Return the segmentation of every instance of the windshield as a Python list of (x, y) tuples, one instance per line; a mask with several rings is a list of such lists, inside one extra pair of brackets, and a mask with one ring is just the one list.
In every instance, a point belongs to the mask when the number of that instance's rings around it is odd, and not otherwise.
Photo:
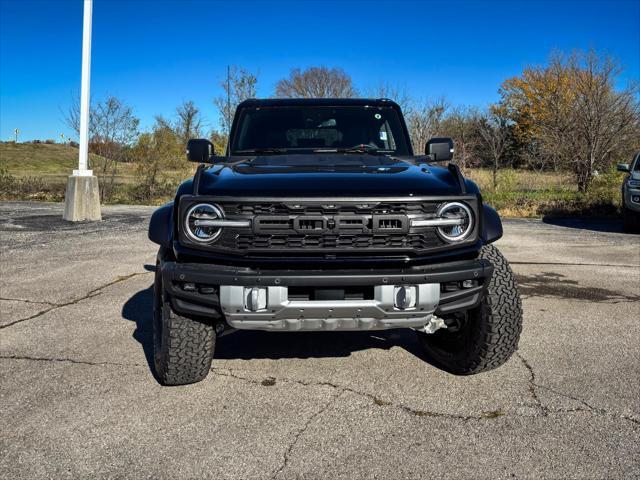
[(258, 154), (320, 152), (361, 152), (386, 153), (400, 155), (409, 155), (404, 132), (397, 112), (393, 107), (343, 106), (328, 107), (322, 106), (292, 106), (282, 107), (259, 107), (242, 109), (237, 131), (232, 144), (232, 154), (253, 153)]

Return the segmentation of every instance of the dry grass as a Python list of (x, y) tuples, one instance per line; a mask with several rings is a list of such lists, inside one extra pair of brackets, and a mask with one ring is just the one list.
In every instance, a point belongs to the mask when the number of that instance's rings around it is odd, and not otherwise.
[(478, 184), (482, 192), (517, 191), (521, 192), (536, 191), (578, 191), (572, 182), (572, 178), (570, 174), (566, 172), (540, 172), (524, 170), (505, 169), (498, 172), (497, 179), (497, 189), (494, 190), (492, 172), (490, 169), (466, 169), (464, 174)]
[[(465, 175), (476, 182), (481, 189), (485, 201), (496, 208), (501, 215), (508, 217), (529, 217), (575, 215), (609, 216), (618, 214), (620, 205), (620, 188), (624, 175), (616, 172), (607, 173), (596, 177), (588, 194), (579, 194), (569, 173), (542, 172), (508, 169), (501, 170), (498, 175), (497, 189), (493, 187), (492, 172), (488, 169), (466, 169)], [(67, 145), (53, 144), (22, 144), (0, 143), (0, 199), (63, 201), (67, 177), (76, 166), (78, 150)], [(192, 165), (187, 165), (183, 168), (164, 172), (164, 183), (150, 201), (142, 198), (136, 188), (136, 164), (123, 163), (118, 165), (114, 189), (106, 203), (144, 203), (161, 204), (171, 199), (177, 185), (193, 173)], [(95, 173), (99, 175), (100, 166), (104, 160), (100, 157), (92, 155), (91, 160)]]
[[(78, 158), (78, 149), (65, 144), (41, 144), (0, 142), (0, 200), (63, 201), (67, 178), (77, 166)], [(137, 184), (136, 163), (119, 163), (114, 178), (114, 188), (106, 203), (139, 203), (136, 197), (134, 188)], [(183, 169), (175, 169), (164, 172), (173, 190), (183, 180), (192, 174), (189, 164)], [(105, 159), (97, 155), (90, 154), (90, 167), (99, 178), (103, 177), (101, 172)], [(172, 197), (165, 194), (151, 200), (153, 204), (162, 204)]]
[(487, 169), (469, 169), (464, 173), (479, 185), (485, 201), (496, 208), (502, 216), (511, 217), (567, 216), (572, 215), (610, 216), (619, 214), (620, 204), (620, 187), (625, 175), (614, 171), (595, 176), (590, 189), (587, 194), (579, 193), (570, 172), (535, 172), (524, 170), (505, 169), (498, 172), (497, 187), (493, 185), (492, 172)]

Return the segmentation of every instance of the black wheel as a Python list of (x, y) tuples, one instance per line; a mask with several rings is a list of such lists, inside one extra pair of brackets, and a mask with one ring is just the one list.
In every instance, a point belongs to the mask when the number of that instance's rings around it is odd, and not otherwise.
[(640, 213), (631, 210), (623, 206), (623, 227), (624, 231), (629, 232), (633, 232), (635, 233), (640, 232)]
[(215, 347), (216, 335), (213, 323), (205, 319), (191, 318), (178, 315), (173, 311), (167, 294), (162, 284), (162, 278), (157, 264), (154, 287), (153, 335), (154, 341), (154, 365), (157, 378), (164, 385), (181, 385), (193, 383), (203, 380), (207, 375), (210, 369)]
[(478, 308), (444, 319), (449, 328), (437, 330), (433, 335), (418, 331), (419, 342), (423, 347), (428, 358), (436, 365), (452, 373), (460, 375), (470, 375), (493, 369), (505, 363), (516, 350), (522, 327), (522, 307), (514, 275), (506, 260), (494, 246), (488, 245), (481, 248), (480, 257), (488, 260), (494, 265), (494, 271), (485, 295)]

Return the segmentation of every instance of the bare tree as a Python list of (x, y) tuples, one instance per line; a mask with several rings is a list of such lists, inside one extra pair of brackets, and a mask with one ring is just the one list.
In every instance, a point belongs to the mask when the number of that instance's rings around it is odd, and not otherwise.
[(202, 119), (200, 111), (194, 104), (193, 101), (189, 100), (184, 102), (179, 106), (176, 109), (177, 120), (174, 129), (182, 145), (186, 145), (190, 138), (198, 138), (202, 136)]
[(258, 80), (257, 74), (254, 74), (243, 68), (236, 66), (229, 66), (227, 74), (227, 78), (219, 84), (223, 90), (224, 94), (214, 99), (214, 104), (217, 108), (219, 112), (221, 129), (228, 135), (230, 131), (234, 114), (238, 104), (247, 99), (256, 97), (256, 87)]
[(423, 100), (416, 102), (411, 110), (405, 116), (413, 147), (415, 152), (422, 152), (427, 141), (432, 137), (437, 134), (448, 107), (446, 100), (442, 98), (435, 100)]
[[(139, 119), (135, 116), (131, 107), (127, 105), (120, 99), (114, 96), (110, 96), (102, 101), (91, 106), (89, 116), (89, 151), (102, 157), (101, 165), (94, 165), (102, 177), (101, 188), (101, 200), (103, 201), (110, 196), (113, 190), (118, 163), (128, 160), (128, 155), (138, 136)], [(71, 104), (65, 119), (68, 125), (79, 133), (80, 108), (78, 99)]]
[(477, 154), (481, 139), (478, 133), (477, 122), (480, 115), (476, 109), (462, 106), (454, 108), (446, 114), (440, 123), (439, 134), (449, 136), (454, 140), (455, 146), (455, 155), (454, 160), (463, 170), (468, 167), (477, 166), (478, 162)]
[(347, 98), (356, 96), (357, 93), (353, 85), (352, 79), (344, 70), (337, 68), (329, 68), (321, 66), (319, 67), (311, 67), (304, 70), (296, 69), (292, 69), (288, 79), (283, 79), (277, 82), (275, 91), (276, 97), (285, 98)]
[(414, 100), (408, 92), (406, 86), (394, 85), (387, 83), (381, 83), (376, 87), (368, 90), (367, 95), (373, 98), (384, 98), (392, 100), (400, 106), (405, 116), (406, 116), (412, 112), (414, 107)]
[(611, 164), (615, 154), (634, 144), (638, 145), (640, 141), (640, 105), (638, 101), (636, 88), (629, 88), (616, 92), (614, 88), (615, 80), (622, 70), (609, 58), (599, 59), (593, 51), (582, 58), (574, 55), (570, 58), (568, 65), (575, 83), (575, 98), (573, 106), (573, 124), (570, 131), (579, 153), (575, 166), (575, 173), (580, 191), (586, 191), (591, 181), (595, 169)]
[(482, 141), (482, 145), (486, 150), (492, 166), (492, 177), (494, 191), (498, 183), (497, 178), (498, 170), (501, 168), (507, 148), (510, 134), (507, 119), (499, 114), (496, 110), (491, 109), (488, 113), (482, 116), (477, 119), (477, 131)]

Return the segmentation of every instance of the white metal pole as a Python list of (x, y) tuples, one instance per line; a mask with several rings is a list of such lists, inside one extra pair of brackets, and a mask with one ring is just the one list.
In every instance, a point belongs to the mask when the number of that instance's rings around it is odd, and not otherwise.
[(90, 77), (91, 55), (92, 6), (93, 0), (84, 0), (83, 36), (82, 57), (81, 91), (80, 114), (79, 163), (79, 168), (73, 172), (73, 176), (92, 176), (92, 171), (88, 169), (88, 140), (90, 97)]

